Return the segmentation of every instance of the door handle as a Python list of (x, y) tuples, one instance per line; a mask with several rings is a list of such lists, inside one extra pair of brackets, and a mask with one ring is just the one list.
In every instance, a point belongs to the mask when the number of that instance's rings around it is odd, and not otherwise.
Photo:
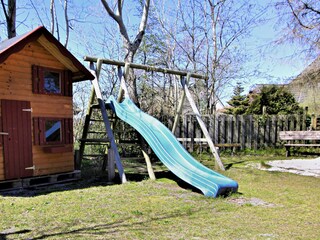
[(0, 135), (9, 135), (9, 133), (5, 132), (0, 132)]
[(36, 169), (34, 164), (33, 166), (25, 168), (25, 170), (35, 170)]

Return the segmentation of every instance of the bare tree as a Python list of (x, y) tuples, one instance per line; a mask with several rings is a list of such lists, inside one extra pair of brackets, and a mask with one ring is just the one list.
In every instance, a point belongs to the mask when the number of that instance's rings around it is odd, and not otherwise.
[(55, 17), (56, 15), (55, 10), (55, 6), (54, 2), (55, 4), (54, 0), (51, 0), (50, 3), (50, 8), (51, 24), (51, 34), (54, 34), (55, 22), (56, 17)]
[(66, 33), (66, 37), (64, 46), (67, 47), (69, 41), (70, 29), (71, 28), (68, 15), (68, 0), (64, 0), (63, 9), (64, 7), (64, 13), (65, 23)]
[(207, 0), (209, 7), (209, 12), (204, 8), (203, 10), (208, 17), (207, 23), (211, 30), (205, 35), (207, 44), (206, 65), (207, 73), (209, 77), (209, 81), (207, 83), (207, 91), (206, 96), (208, 113), (214, 113), (216, 105), (219, 100), (219, 95), (226, 86), (233, 83), (234, 80), (238, 80), (244, 76), (250, 74), (247, 72), (243, 72), (242, 64), (247, 61), (246, 51), (241, 50), (238, 46), (241, 45), (241, 40), (245, 38), (255, 26), (256, 26), (261, 22), (264, 11), (258, 5), (248, 2), (242, 2), (230, 0)]
[[(147, 23), (148, 16), (150, 3), (150, 0), (145, 0), (144, 2), (142, 14), (138, 30), (138, 32), (133, 40), (130, 39), (128, 32), (123, 19), (123, 10), (124, 0), (118, 0), (114, 6), (110, 7), (109, 3), (105, 0), (101, 0), (104, 7), (111, 18), (117, 23), (123, 42), (123, 46), (125, 50), (125, 54), (124, 61), (132, 64), (135, 55), (142, 41), (145, 31)], [(131, 98), (135, 103), (139, 105), (137, 90), (136, 78), (135, 77), (132, 69), (130, 69), (127, 80), (129, 94)]]
[(4, 2), (4, 0), (1, 0), (1, 2), (2, 6), (6, 21), (7, 27), (7, 32), (8, 38), (12, 38), (16, 36), (16, 0), (8, 0), (7, 3), (7, 8)]
[[(250, 33), (250, 32), (259, 22), (263, 13), (258, 5), (253, 1), (219, 0), (193, 0), (189, 1), (179, 0), (177, 6), (177, 12), (176, 21), (166, 17), (167, 10), (159, 13), (158, 19), (163, 29), (176, 43), (175, 54), (178, 58), (175, 65), (180, 68), (184, 65), (187, 70), (204, 74), (209, 75), (209, 80), (205, 82), (190, 82), (194, 87), (194, 95), (198, 103), (200, 109), (207, 113), (211, 113), (215, 111), (216, 104), (225, 89), (232, 86), (233, 82), (237, 81), (246, 74), (243, 66), (247, 60), (248, 54), (243, 41)], [(177, 26), (170, 26), (172, 22)], [(176, 32), (171, 30), (176, 28)]]
[[(281, 0), (276, 3), (276, 6), (279, 12), (279, 23), (283, 28), (283, 33), (282, 37), (279, 42), (285, 41), (286, 42), (297, 42), (303, 46), (303, 52), (309, 57), (317, 57), (320, 53), (320, 2), (317, 0)], [(281, 23), (285, 23), (284, 27)]]
[[(65, 39), (64, 46), (67, 47), (69, 41), (71, 24), (70, 23), (69, 15), (68, 10), (68, 6), (69, 0), (61, 0), (59, 1), (61, 6), (58, 10), (62, 8), (64, 16), (62, 19), (58, 17), (57, 10), (56, 1), (54, 0), (50, 0), (50, 6), (47, 5), (46, 2), (33, 0), (29, 0), (31, 1), (27, 4), (35, 11), (37, 17), (41, 24), (42, 25), (50, 25), (50, 32), (54, 35), (55, 35), (58, 40), (61, 41), (61, 36), (65, 36)], [(64, 21), (64, 26), (61, 22), (63, 23)], [(81, 19), (77, 20), (81, 21)]]

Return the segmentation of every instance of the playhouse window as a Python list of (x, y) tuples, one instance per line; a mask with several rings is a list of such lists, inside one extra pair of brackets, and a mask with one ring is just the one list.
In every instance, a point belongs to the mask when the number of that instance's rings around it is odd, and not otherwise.
[(46, 146), (50, 145), (73, 144), (73, 118), (57, 118), (37, 117), (33, 117), (34, 139), (34, 145), (42, 145)]
[(45, 120), (45, 140), (48, 144), (49, 143), (61, 142), (62, 139), (61, 128), (62, 127), (61, 120)]
[(62, 75), (58, 72), (50, 71), (44, 71), (43, 77), (44, 83), (44, 89), (43, 89), (45, 93), (60, 94), (61, 92), (61, 79), (60, 75)]
[(40, 94), (58, 95), (67, 96), (72, 96), (72, 72), (68, 70), (63, 70), (44, 67), (33, 65), (32, 68), (32, 77), (33, 89), (33, 93)]

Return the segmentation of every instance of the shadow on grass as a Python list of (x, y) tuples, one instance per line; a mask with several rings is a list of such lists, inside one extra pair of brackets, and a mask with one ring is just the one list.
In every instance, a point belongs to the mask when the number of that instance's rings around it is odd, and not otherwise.
[(0, 232), (0, 240), (6, 240), (7, 238), (7, 236), (12, 235), (23, 234), (31, 232), (31, 230), (29, 230), (25, 229), (27, 230), (12, 231), (4, 232)]
[(225, 165), (225, 169), (228, 170), (234, 166), (234, 165), (241, 164), (246, 162), (250, 162), (246, 160), (243, 160), (241, 161), (229, 163)]
[[(105, 186), (105, 187), (117, 184), (121, 184), (120, 179), (118, 174), (116, 174), (116, 177), (112, 183), (107, 181), (107, 174), (94, 170), (92, 172), (85, 170), (82, 173), (83, 177), (84, 178), (76, 182), (63, 184), (58, 184), (39, 187), (32, 187), (27, 189), (15, 190), (4, 192), (0, 192), (0, 196), (32, 197), (36, 196), (49, 194), (53, 192), (57, 192), (82, 189), (93, 187)], [(163, 166), (162, 163), (156, 161), (152, 163), (155, 170), (156, 179), (169, 179), (177, 183), (179, 187), (194, 192), (202, 194), (200, 190), (179, 178), (170, 171), (165, 169), (160, 169), (159, 166)], [(128, 181), (133, 182), (139, 182), (144, 180), (149, 179), (149, 177), (144, 166), (144, 160), (139, 161), (135, 160), (131, 162), (131, 166), (126, 168), (126, 177)], [(225, 165), (226, 170), (227, 170), (238, 164), (241, 164), (247, 162), (245, 159), (240, 161), (233, 162)]]
[[(105, 186), (106, 187), (111, 186), (116, 184), (120, 184), (120, 180), (117, 174), (114, 182), (111, 183), (107, 181), (107, 177), (102, 177), (86, 178), (72, 183), (51, 185), (39, 187), (35, 187), (24, 189), (15, 190), (0, 192), (0, 196), (21, 197), (32, 197), (49, 194), (53, 192), (58, 192), (74, 190), (83, 189), (93, 187)], [(160, 171), (155, 173), (157, 179), (162, 179), (166, 178), (175, 181), (181, 188), (193, 191), (194, 192), (201, 193), (201, 191), (191, 185), (180, 179), (176, 176), (170, 171)], [(146, 173), (126, 173), (127, 180), (131, 182), (140, 182), (149, 178)]]
[[(133, 218), (129, 218), (122, 220), (107, 224), (100, 224), (87, 227), (80, 228), (68, 231), (64, 231), (55, 233), (45, 234), (36, 237), (30, 238), (34, 240), (50, 238), (58, 237), (62, 237), (69, 234), (78, 234), (84, 237), (87, 235), (105, 235), (105, 239), (112, 239), (112, 234), (117, 234), (121, 235), (121, 232), (123, 232), (135, 230), (146, 231), (149, 229), (148, 226), (151, 222), (155, 221), (159, 221), (177, 218), (192, 215), (196, 211), (191, 212), (189, 211), (181, 213), (181, 212), (150, 218), (143, 220), (144, 221), (134, 219), (135, 222), (131, 223), (127, 223)], [(89, 240), (91, 236), (87, 236)]]

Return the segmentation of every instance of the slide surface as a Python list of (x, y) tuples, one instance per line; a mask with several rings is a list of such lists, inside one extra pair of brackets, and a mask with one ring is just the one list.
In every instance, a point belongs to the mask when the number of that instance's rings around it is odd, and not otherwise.
[(238, 188), (237, 182), (206, 167), (192, 157), (180, 143), (167, 127), (159, 121), (151, 116), (141, 111), (130, 99), (125, 99), (122, 103), (118, 103), (112, 95), (108, 100), (108, 101), (118, 117), (133, 127), (143, 136), (157, 156), (167, 168), (180, 178), (186, 182), (201, 190), (205, 196), (214, 197), (230, 192), (236, 192)]

